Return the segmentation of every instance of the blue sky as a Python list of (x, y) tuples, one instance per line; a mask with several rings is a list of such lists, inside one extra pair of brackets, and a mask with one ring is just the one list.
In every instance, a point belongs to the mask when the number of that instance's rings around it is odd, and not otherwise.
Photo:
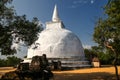
[[(49, 21), (51, 21), (52, 17), (53, 11), (55, 4), (57, 4), (59, 15), (60, 18), (63, 22), (65, 26), (68, 30), (70, 30), (77, 35), (80, 39), (84, 47), (87, 47), (96, 45), (94, 41), (92, 36), (94, 31), (95, 23), (98, 19), (99, 17), (104, 15), (103, 7), (107, 2), (109, 0), (13, 0), (12, 6), (13, 5), (18, 15), (22, 15), (25, 14), (27, 15), (27, 19), (31, 20), (34, 17), (36, 17), (44, 24)], [(27, 55), (26, 47), (22, 48), (21, 53), (22, 54), (15, 54), (19, 57), (23, 57), (22, 58)], [(5, 56), (0, 56), (1, 57), (7, 57)], [(16, 45), (18, 48), (20, 47)]]
[(45, 22), (51, 21), (53, 10), (56, 3), (57, 5), (60, 18), (64, 23), (65, 27), (70, 30), (77, 35), (80, 39), (83, 45), (90, 46), (96, 45), (94, 41), (93, 42), (93, 37), (92, 37), (94, 29), (95, 23), (99, 17), (103, 15), (103, 11), (102, 7), (107, 3), (107, 0), (13, 0), (13, 1), (12, 5), (14, 6), (16, 11), (18, 15), (21, 15), (26, 14), (28, 19), (30, 19), (30, 21), (33, 17), (37, 17), (41, 22), (45, 24)]

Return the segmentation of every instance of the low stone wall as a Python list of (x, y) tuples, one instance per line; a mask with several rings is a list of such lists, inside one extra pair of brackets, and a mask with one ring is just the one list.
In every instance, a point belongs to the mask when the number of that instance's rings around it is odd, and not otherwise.
[(56, 61), (61, 61), (61, 66), (64, 67), (69, 67), (67, 68), (72, 67), (70, 68), (74, 67), (72, 68), (81, 67), (91, 67), (92, 66), (89, 61), (85, 60), (81, 60), (78, 58), (54, 58), (52, 59), (53, 58), (49, 59), (49, 63), (51, 60), (58, 62)]

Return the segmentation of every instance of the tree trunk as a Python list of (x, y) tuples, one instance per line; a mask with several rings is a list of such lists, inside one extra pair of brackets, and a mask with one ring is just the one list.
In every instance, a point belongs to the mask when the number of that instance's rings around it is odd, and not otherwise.
[(115, 68), (116, 78), (116, 80), (119, 80), (119, 77), (117, 65), (117, 57), (118, 57), (116, 52), (113, 50), (113, 51), (115, 54), (115, 58), (113, 63)]
[(119, 80), (118, 69), (116, 64), (114, 64), (116, 75), (116, 80)]

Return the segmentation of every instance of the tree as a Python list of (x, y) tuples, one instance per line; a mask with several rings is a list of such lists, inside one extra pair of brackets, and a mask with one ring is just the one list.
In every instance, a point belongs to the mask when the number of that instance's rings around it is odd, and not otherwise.
[(0, 67), (2, 67), (6, 66), (6, 60), (4, 59), (0, 59)]
[(113, 59), (113, 55), (112, 57), (111, 54), (106, 51), (101, 47), (97, 46), (92, 46), (91, 49), (84, 49), (85, 54), (86, 58), (90, 61), (95, 57), (99, 58), (101, 66), (102, 65), (108, 64), (107, 65), (112, 63)]
[(118, 56), (120, 55), (119, 52), (120, 54), (120, 48), (119, 50), (120, 44), (120, 21), (119, 23), (120, 19), (120, 0), (110, 0), (107, 2), (109, 3), (105, 5), (104, 10), (106, 15), (104, 16), (106, 17), (100, 18), (99, 19), (94, 30), (94, 35), (93, 33), (94, 41), (96, 42), (100, 45), (98, 46), (103, 46), (103, 47), (108, 49), (112, 54), (113, 52), (114, 60), (114, 65), (116, 72), (116, 76), (117, 80), (119, 80), (117, 65)]
[(7, 57), (6, 62), (6, 66), (14, 66), (19, 64), (19, 63), (23, 60), (14, 56), (10, 57)]
[(16, 53), (16, 49), (13, 47), (14, 48), (10, 47), (14, 44), (12, 43), (17, 43), (24, 42), (26, 46), (29, 46), (35, 42), (38, 38), (37, 35), (38, 37), (38, 32), (42, 31), (44, 29), (41, 26), (43, 25), (37, 25), (39, 24), (39, 20), (37, 18), (33, 18), (33, 20), (31, 21), (26, 19), (26, 15), (18, 16), (15, 11), (13, 7), (13, 6), (8, 5), (10, 6), (7, 5), (12, 3), (12, 0), (0, 0), (0, 53), (3, 55), (9, 55), (14, 54)]
[(9, 57), (11, 56), (7, 57), (6, 59), (0, 59), (0, 67), (13, 66), (17, 65), (23, 60), (20, 58), (18, 58), (14, 56)]
[(98, 55), (96, 54), (98, 53), (96, 53), (91, 49), (84, 49), (85, 56), (91, 63), (92, 59), (93, 58)]

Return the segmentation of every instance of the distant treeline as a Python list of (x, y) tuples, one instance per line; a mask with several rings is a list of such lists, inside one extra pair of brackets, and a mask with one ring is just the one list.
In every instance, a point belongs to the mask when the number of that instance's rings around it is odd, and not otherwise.
[[(96, 47), (95, 47), (91, 49), (84, 49), (84, 51), (86, 58), (90, 61), (95, 57), (99, 58), (101, 65), (112, 65), (115, 57), (114, 54), (115, 53), (106, 52), (108, 51), (103, 51)], [(120, 55), (118, 55), (117, 61), (117, 65), (120, 65)]]
[(0, 59), (0, 67), (13, 66), (15, 66), (21, 62), (23, 60), (20, 58), (18, 58), (14, 56), (10, 57), (5, 58), (7, 59)]

